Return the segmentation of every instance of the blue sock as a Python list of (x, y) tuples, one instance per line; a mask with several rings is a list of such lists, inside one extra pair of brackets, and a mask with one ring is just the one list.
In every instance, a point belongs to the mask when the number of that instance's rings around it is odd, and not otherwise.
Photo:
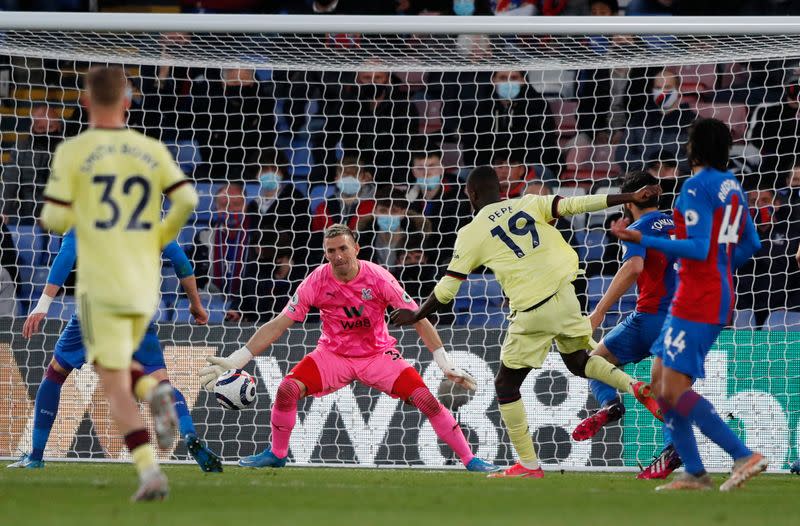
[(665, 418), (665, 424), (670, 430), (673, 444), (684, 464), (686, 472), (692, 475), (699, 476), (704, 474), (705, 470), (698, 449), (691, 423), (688, 418), (681, 415), (676, 409), (672, 407), (662, 399), (658, 400)]
[(34, 460), (42, 460), (44, 451), (55, 419), (58, 411), (62, 386), (67, 377), (53, 369), (52, 364), (48, 368), (36, 394), (32, 440), (32, 450), (29, 457)]
[(619, 397), (616, 389), (596, 379), (592, 379), (589, 383), (590, 388), (596, 400), (597, 400), (601, 407), (612, 403)]
[(178, 389), (173, 387), (175, 400), (175, 407), (178, 418), (179, 429), (182, 437), (189, 433), (196, 434), (196, 432), (192, 418), (189, 411), (184, 397)]
[(698, 393), (692, 390), (688, 390), (681, 396), (674, 408), (687, 418), (699, 428), (702, 433), (723, 449), (735, 460), (749, 456), (753, 453), (720, 417), (710, 402)]

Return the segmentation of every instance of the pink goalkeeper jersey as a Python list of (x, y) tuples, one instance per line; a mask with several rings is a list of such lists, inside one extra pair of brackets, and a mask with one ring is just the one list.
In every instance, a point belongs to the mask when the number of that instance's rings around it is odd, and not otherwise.
[(360, 270), (354, 280), (344, 284), (335, 278), (330, 264), (323, 264), (304, 279), (282, 313), (296, 322), (302, 322), (313, 305), (321, 311), (322, 333), (316, 348), (346, 356), (359, 357), (380, 353), (395, 347), (397, 340), (389, 335), (385, 317), (386, 306), (416, 310), (418, 306), (392, 275), (382, 267), (367, 261), (359, 260)]

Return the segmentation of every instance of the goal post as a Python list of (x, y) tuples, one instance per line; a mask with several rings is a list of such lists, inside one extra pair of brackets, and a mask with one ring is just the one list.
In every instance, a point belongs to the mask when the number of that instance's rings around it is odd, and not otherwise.
[[(769, 248), (739, 273), (736, 314), (709, 357), (706, 377), (697, 387), (748, 443), (770, 457), (771, 469), (782, 470), (800, 454), (800, 283), (793, 255), (800, 243), (800, 126), (796, 125), (800, 85), (800, 17), (412, 17), (22, 13), (4, 12), (0, 18), (0, 142), (4, 252), (0, 285), (0, 457), (29, 449), (34, 398), (62, 328), (76, 308), (70, 283), (53, 304), (41, 336), (23, 340), (21, 325), (42, 291), (61, 239), (43, 233), (35, 222), (54, 147), (87, 125), (81, 105), (82, 77), (92, 64), (124, 64), (130, 81), (129, 125), (165, 142), (200, 193), (200, 205), (178, 240), (193, 260), (212, 322), (206, 327), (192, 324), (174, 269), (164, 265), (158, 330), (173, 383), (183, 391), (200, 435), (228, 461), (253, 453), (269, 445), (269, 409), (281, 378), (314, 347), (321, 330), (314, 315), (249, 366), (260, 382), (255, 406), (237, 413), (224, 410), (200, 388), (196, 374), (208, 354), (226, 355), (240, 347), (259, 325), (283, 308), (303, 276), (321, 262), (320, 230), (333, 221), (348, 222), (359, 233), (366, 256), (390, 269), (416, 300), (427, 296), (449, 260), (456, 229), (470, 220), (463, 187), (471, 167), (492, 163), (500, 175), (507, 196), (529, 193), (572, 195), (617, 191), (625, 171), (646, 170), (661, 178), (666, 192), (660, 205), (667, 209), (689, 171), (684, 145), (689, 124), (698, 115), (725, 120), (733, 134), (732, 168), (753, 200), (755, 220)], [(300, 465), (453, 466), (454, 458), (420, 415), (389, 396), (353, 384), (328, 397), (303, 401), (290, 446), (291, 459)], [(436, 323), (456, 362), (475, 376), (480, 388), (475, 395), (453, 392), (413, 331), (393, 330), (402, 352), (457, 417), (478, 455), (505, 465), (515, 458), (500, 418), (493, 387), (509, 307), (489, 272), (471, 274), (453, 305)], [(571, 440), (571, 430), (598, 405), (584, 380), (571, 375), (554, 351), (522, 387), (531, 429), (545, 467), (633, 470), (660, 450), (660, 426), (627, 395), (625, 418), (584, 443)], [(114, 435), (91, 368), (69, 375), (45, 457), (124, 459), (124, 447)], [(556, 225), (578, 253), (584, 273), (575, 282), (586, 312), (593, 310), (620, 265), (620, 248), (605, 232), (620, 209), (561, 220)], [(607, 333), (636, 305), (633, 289), (610, 311), (595, 337)], [(701, 452), (712, 470), (728, 469), (725, 454), (700, 437)], [(626, 368), (641, 380), (649, 378), (649, 359)], [(163, 458), (186, 460), (186, 448), (180, 444)]]

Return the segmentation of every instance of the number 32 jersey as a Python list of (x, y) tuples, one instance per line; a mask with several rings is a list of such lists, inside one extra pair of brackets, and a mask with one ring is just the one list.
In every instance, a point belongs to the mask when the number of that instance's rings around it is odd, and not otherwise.
[(708, 254), (704, 260), (684, 258), (679, 259), (678, 286), (671, 308), (671, 314), (684, 320), (714, 324), (728, 324), (735, 297), (733, 282), (733, 252), (747, 229), (746, 221), (750, 221), (746, 198), (737, 179), (729, 172), (722, 172), (709, 168), (705, 168), (686, 181), (676, 201), (674, 213), (676, 239), (699, 238), (710, 239)]
[(162, 193), (185, 182), (184, 176), (163, 144), (138, 132), (124, 128), (114, 129), (92, 128), (59, 145), (55, 153), (50, 176), (45, 192), (45, 199), (56, 204), (71, 205), (77, 237), (78, 268), (77, 285), (79, 295), (98, 306), (120, 314), (153, 314), (158, 306), (161, 262), (160, 230)]
[(446, 275), (433, 291), (439, 301), (446, 304), (453, 299), (458, 287), (452, 287), (452, 278), (464, 280), (471, 271), (481, 265), (491, 269), (509, 300), (510, 308), (517, 311), (524, 310), (551, 296), (576, 277), (578, 270), (578, 256), (556, 228), (549, 223), (557, 218), (558, 196), (526, 195), (520, 198), (505, 200), (485, 206), (478, 212), (470, 223), (459, 230), (455, 244), (453, 257), (448, 267)]

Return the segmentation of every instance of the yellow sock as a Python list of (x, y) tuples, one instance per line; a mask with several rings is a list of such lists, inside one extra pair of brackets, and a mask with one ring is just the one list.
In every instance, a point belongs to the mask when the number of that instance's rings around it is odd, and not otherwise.
[(539, 467), (532, 437), (530, 433), (523, 401), (521, 399), (511, 403), (499, 405), (502, 418), (509, 434), (510, 439), (520, 459), (520, 461), (527, 469), (536, 469)]
[(133, 389), (135, 395), (139, 401), (146, 401), (148, 396), (152, 390), (158, 385), (159, 381), (149, 375), (145, 375), (140, 378), (136, 383)]
[(158, 467), (153, 446), (149, 444), (142, 444), (131, 452), (134, 464), (140, 477), (145, 473), (159, 468)]
[(590, 356), (586, 364), (585, 371), (586, 378), (596, 379), (618, 390), (629, 394), (633, 394), (632, 385), (636, 380), (630, 376), (621, 369), (615, 366), (600, 356)]

